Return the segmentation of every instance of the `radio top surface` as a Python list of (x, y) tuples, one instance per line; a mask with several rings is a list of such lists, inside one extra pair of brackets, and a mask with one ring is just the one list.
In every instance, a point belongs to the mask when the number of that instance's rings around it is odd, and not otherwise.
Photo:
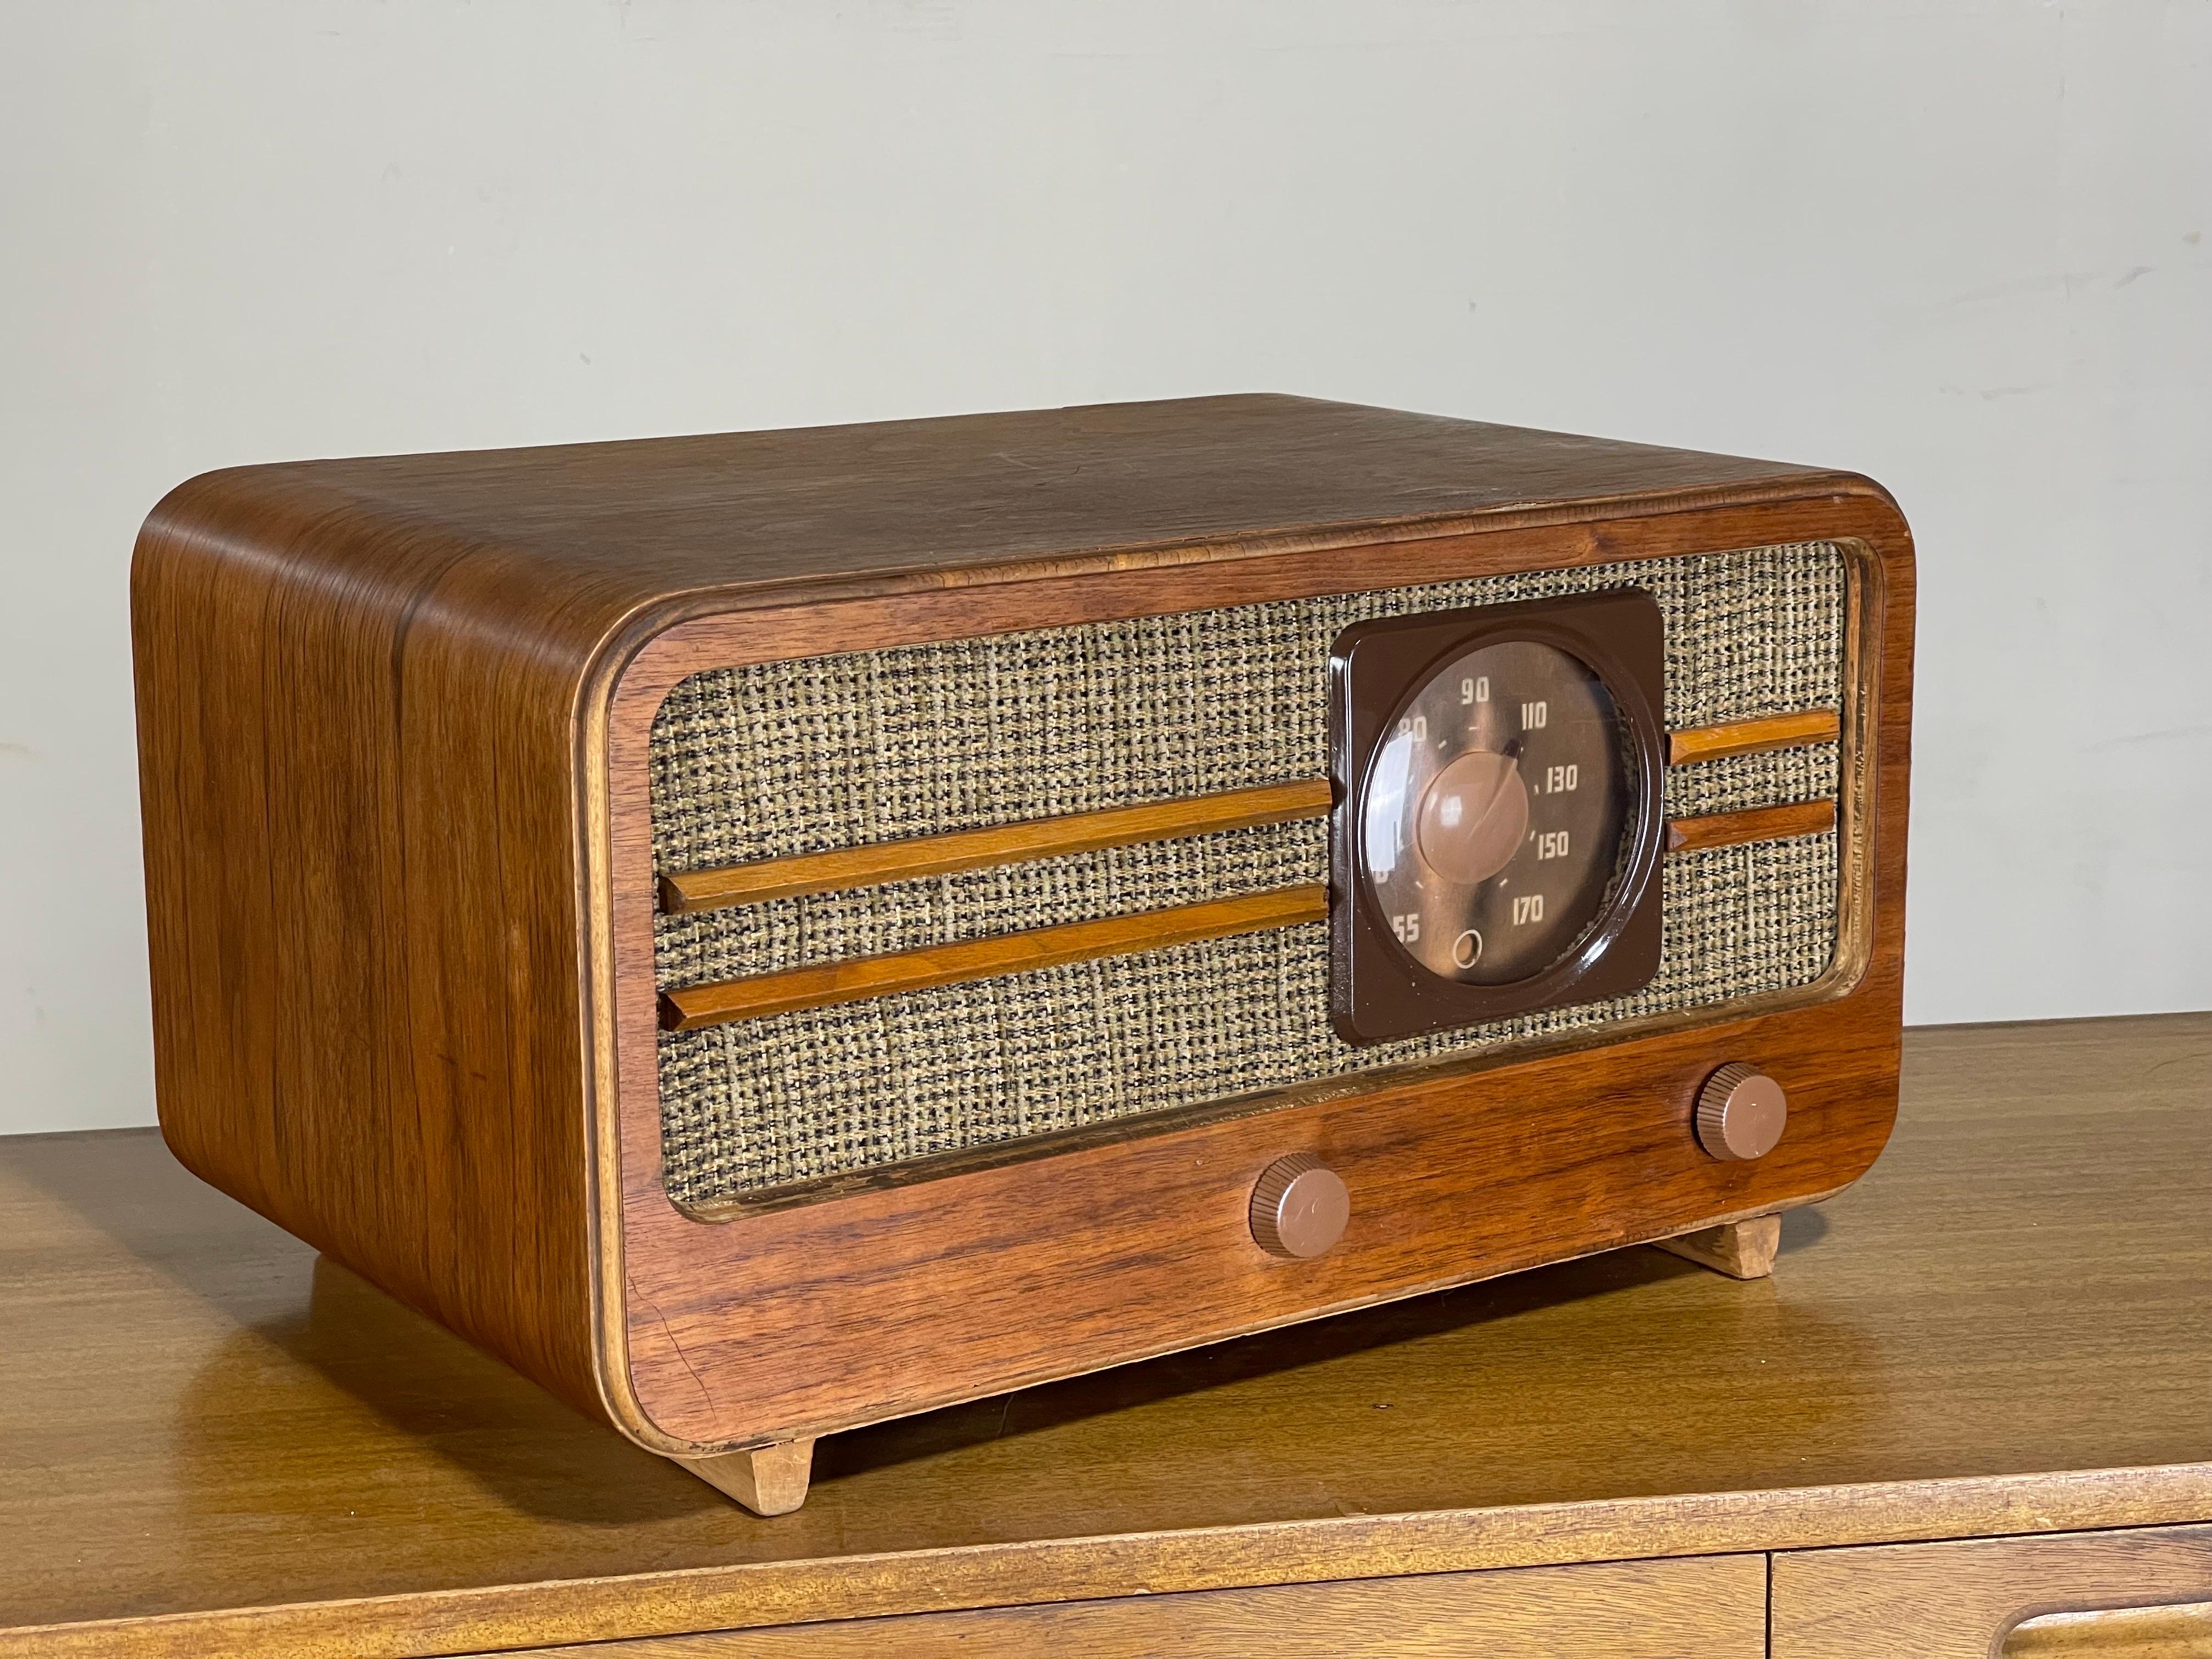
[(810, 428), (416, 455), (308, 460), (229, 469), (190, 481), (172, 499), (176, 506), (227, 497), (266, 514), (289, 506), (345, 514), (356, 526), (467, 547), (471, 562), (514, 561), (629, 595), (973, 567), (1104, 550), (1310, 534), (1327, 528), (1459, 518), (1525, 507), (1730, 491), (1799, 493), (1814, 479), (1872, 491), (1865, 479), (1823, 469), (1267, 393)]

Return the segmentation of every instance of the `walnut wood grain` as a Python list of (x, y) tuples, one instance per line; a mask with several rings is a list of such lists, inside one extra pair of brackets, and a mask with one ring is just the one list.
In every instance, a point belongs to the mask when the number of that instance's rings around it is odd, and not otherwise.
[(590, 601), (618, 602), (625, 584), (466, 541), (435, 518), (397, 512), (312, 466), (213, 472), (173, 490), (147, 519), (132, 565), (131, 609), (157, 1101), (169, 1146), (198, 1174), (587, 1410), (596, 1410), (590, 1158), (578, 1084), (587, 1068), (577, 946), (572, 707), (574, 677), (605, 629)]
[(2212, 1015), (1909, 1032), (1897, 1140), (1866, 1180), (1817, 1209), (1787, 1214), (1777, 1285), (1736, 1285), (1649, 1249), (1614, 1253), (834, 1437), (819, 1445), (807, 1507), (764, 1524), (190, 1177), (142, 1130), (0, 1141), (0, 1656), (378, 1659), (1045, 1601), (1604, 1560), (2212, 1520)]
[(1185, 905), (1008, 933), (896, 953), (850, 958), (666, 992), (661, 995), (659, 1024), (666, 1030), (689, 1030), (740, 1020), (1244, 933), (1327, 919), (1328, 898), (1325, 884), (1310, 884)]
[(538, 1659), (783, 1659), (783, 1656), (902, 1656), (902, 1659), (1024, 1659), (1055, 1651), (1095, 1659), (1150, 1659), (1168, 1652), (1194, 1659), (1338, 1659), (1347, 1652), (1387, 1659), (1554, 1659), (1564, 1654), (1583, 1659), (1765, 1659), (1765, 1562), (1755, 1555), (1200, 1592), (826, 1624), (544, 1650)]
[(1671, 1238), (1654, 1241), (1656, 1247), (1736, 1279), (1759, 1279), (1771, 1275), (1779, 1244), (1781, 1217), (1771, 1215), (1703, 1230)]
[(1826, 833), (1836, 826), (1837, 803), (1825, 799), (1669, 820), (1667, 850), (1669, 854), (1694, 851)]
[(1835, 710), (1821, 709), (1795, 712), (1746, 721), (1674, 731), (1668, 734), (1668, 763), (1678, 765), (1772, 750), (1838, 741), (1841, 729), (1841, 715)]
[(1772, 1659), (1857, 1659), (1877, 1653), (1887, 1659), (1984, 1659), (1992, 1653), (2129, 1656), (2120, 1642), (2146, 1628), (2141, 1620), (2097, 1627), (2079, 1622), (2007, 1638), (2015, 1627), (2046, 1613), (2108, 1610), (2133, 1604), (2200, 1601), (2212, 1596), (2212, 1527), (2177, 1527), (2039, 1538), (2008, 1538), (1780, 1555), (1772, 1565)]
[(1331, 785), (1322, 778), (1058, 817), (670, 874), (659, 880), (660, 908), (668, 914), (687, 914), (1155, 841), (1261, 826), (1326, 816), (1330, 805)]

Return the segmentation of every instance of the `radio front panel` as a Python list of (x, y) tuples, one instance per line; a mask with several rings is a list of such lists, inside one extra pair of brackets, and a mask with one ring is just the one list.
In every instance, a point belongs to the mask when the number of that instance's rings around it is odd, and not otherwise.
[[(1796, 991), (1820, 981), (1836, 956), (1840, 870), (1836, 820), (1850, 565), (1838, 544), (1814, 542), (1516, 574), (708, 670), (683, 679), (654, 718), (650, 751), (653, 859), (664, 902), (653, 921), (655, 983), (665, 1001), (657, 1069), (666, 1194), (699, 1215), (869, 1172), (927, 1175), (931, 1158), (987, 1146), (1027, 1152), (1046, 1136), (1112, 1121), (1171, 1121), (1177, 1109), (1304, 1083), (1498, 1051), (1571, 1033), (1594, 1042), (1633, 1023)], [(1635, 988), (1389, 1042), (1348, 1043), (1330, 1023), (1328, 692), (1331, 647), (1352, 624), (1608, 592), (1651, 595), (1663, 641), (1663, 720), (1685, 757), (1659, 769), (1665, 817), (1682, 827), (1660, 873), (1663, 917), (1656, 972)], [(1498, 955), (1516, 915), (1544, 902), (1540, 864), (1498, 913)], [(901, 963), (933, 976), (960, 946), (976, 951), (943, 983), (910, 985)], [(1026, 965), (1072, 933), (1076, 956)], [(1567, 836), (1529, 829), (1532, 855)], [(1108, 843), (1054, 854), (1053, 845), (1105, 836)], [(1194, 918), (1206, 937), (1161, 938)], [(798, 878), (809, 890), (754, 896)]]

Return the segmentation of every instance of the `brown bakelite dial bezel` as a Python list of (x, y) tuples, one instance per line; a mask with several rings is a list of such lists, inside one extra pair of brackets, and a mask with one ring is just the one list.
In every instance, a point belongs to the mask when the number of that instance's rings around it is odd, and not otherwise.
[[(1656, 599), (1644, 589), (1628, 588), (1577, 597), (1512, 603), (1354, 624), (1339, 635), (1331, 651), (1330, 751), (1334, 798), (1330, 836), (1331, 1019), (1345, 1042), (1361, 1045), (1626, 994), (1650, 982), (1659, 965), (1662, 916), (1660, 866), (1664, 850), (1663, 624)], [(1634, 763), (1620, 879), (1603, 908), (1567, 953), (1530, 977), (1499, 985), (1474, 985), (1431, 974), (1397, 945), (1363, 878), (1359, 839), (1367, 777), (1398, 715), (1412, 703), (1431, 676), (1466, 653), (1509, 641), (1528, 641), (1566, 651), (1595, 672), (1622, 717)]]

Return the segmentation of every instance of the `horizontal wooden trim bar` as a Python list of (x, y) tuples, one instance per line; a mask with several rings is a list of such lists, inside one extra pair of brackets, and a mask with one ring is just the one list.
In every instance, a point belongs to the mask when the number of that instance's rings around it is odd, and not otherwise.
[(1674, 765), (1837, 740), (1840, 734), (1840, 716), (1835, 710), (1814, 709), (1735, 723), (1673, 732), (1668, 736), (1668, 763)]
[(1836, 823), (1836, 803), (1832, 799), (1820, 800), (1670, 820), (1668, 851), (1691, 851), (1753, 842), (1788, 839), (1826, 832)]
[(664, 876), (659, 884), (661, 908), (667, 914), (685, 914), (1128, 845), (1322, 817), (1331, 806), (1331, 787), (1327, 779), (1313, 779), (1133, 806), (1079, 813)]
[[(1174, 908), (1020, 932), (902, 952), (841, 960), (663, 993), (659, 1022), (665, 1030), (684, 1030), (820, 1006), (1327, 919), (1327, 886), (1312, 884)], [(1824, 833), (1836, 823), (1835, 802), (1822, 800), (1670, 821), (1667, 851), (1687, 851)]]
[(681, 1030), (1138, 951), (1323, 920), (1328, 913), (1326, 885), (1311, 884), (1174, 908), (1036, 929), (908, 951), (827, 963), (661, 994), (660, 1024), (666, 1030)]
[[(1322, 817), (1331, 807), (1331, 786), (1326, 779), (1312, 779), (1132, 806), (1066, 815), (672, 874), (660, 878), (658, 893), (664, 914), (684, 915), (1139, 843)], [(1668, 737), (1669, 763), (1677, 764), (1837, 739), (1840, 727), (1834, 710), (1810, 710), (1748, 721), (1674, 732)]]

